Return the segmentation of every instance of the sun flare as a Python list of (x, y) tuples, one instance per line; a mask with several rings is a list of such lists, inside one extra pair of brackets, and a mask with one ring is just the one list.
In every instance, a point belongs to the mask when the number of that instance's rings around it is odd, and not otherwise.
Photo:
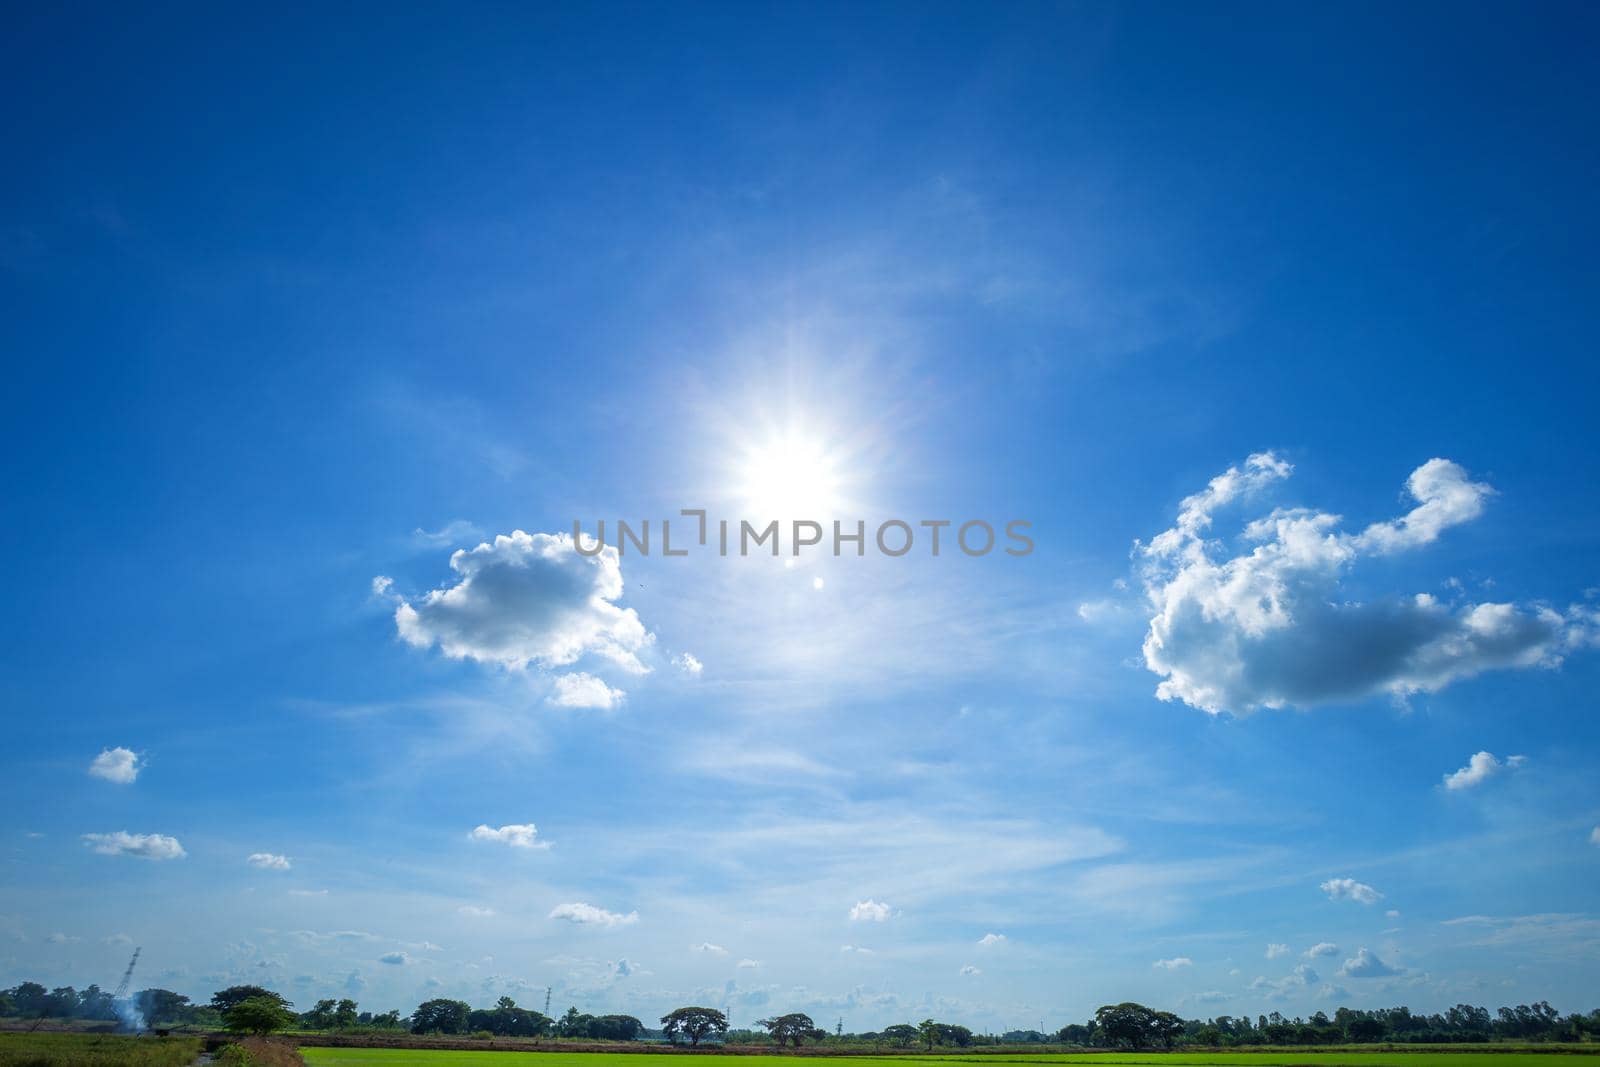
[(805, 519), (821, 522), (834, 517), (840, 506), (840, 476), (835, 459), (818, 438), (792, 432), (750, 448), (741, 465), (739, 494), (754, 519), (787, 521)]

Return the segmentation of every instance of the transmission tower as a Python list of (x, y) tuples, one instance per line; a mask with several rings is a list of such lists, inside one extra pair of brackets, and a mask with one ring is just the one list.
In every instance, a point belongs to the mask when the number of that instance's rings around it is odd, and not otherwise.
[(549, 1017), (551, 1002), (551, 998), (553, 987), (547, 986), (544, 1008), (544, 1014)]
[(143, 947), (137, 947), (112, 998), (114, 1002), (125, 999), (130, 989), (131, 979)]

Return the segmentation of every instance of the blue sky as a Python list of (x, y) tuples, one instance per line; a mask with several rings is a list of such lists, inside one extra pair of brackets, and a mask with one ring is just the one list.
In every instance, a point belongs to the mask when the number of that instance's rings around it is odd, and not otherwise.
[[(262, 981), (301, 1003), (348, 992), (376, 1011), (446, 995), (656, 1015), (686, 1002), (725, 1005), (738, 1025), (784, 1009), (862, 1029), (935, 1015), (983, 1029), (1062, 1024), (1129, 997), (1194, 1015), (1536, 1001), (1588, 1011), (1600, 973), (1600, 794), (1593, 771), (1600, 566), (1595, 348), (1594, 12), (1577, 6), (1237, 7), (1215, 13), (1126, 5), (980, 7), (385, 11), (270, 16), (196, 9), (25, 14), (3, 47), (9, 165), (0, 176), (0, 332), (6, 355), (3, 700), (0, 980), (113, 984), (137, 943), (143, 981), (202, 996), (231, 981)], [(663, 519), (689, 507), (736, 519), (767, 507), (858, 519), (1030, 521), (1031, 555), (765, 558), (578, 557), (558, 551), (575, 521)]]

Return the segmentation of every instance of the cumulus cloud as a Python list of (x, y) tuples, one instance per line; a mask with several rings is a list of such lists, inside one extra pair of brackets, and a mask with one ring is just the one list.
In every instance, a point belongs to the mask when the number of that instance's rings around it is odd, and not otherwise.
[(857, 903), (850, 908), (849, 917), (851, 921), (885, 922), (892, 916), (891, 906), (887, 903), (868, 899)]
[(683, 652), (673, 658), (672, 662), (684, 673), (693, 676), (699, 676), (703, 670), (703, 664), (698, 658), (687, 652)]
[(1320, 976), (1311, 966), (1302, 963), (1296, 966), (1291, 974), (1275, 979), (1259, 976), (1250, 983), (1249, 988), (1271, 1000), (1282, 1000), (1295, 995), (1299, 995), (1320, 981)]
[(753, 969), (761, 967), (760, 961), (745, 958), (738, 961), (736, 966), (741, 969)]
[(713, 955), (724, 956), (728, 954), (727, 948), (708, 942), (703, 942), (690, 946), (691, 951)]
[(977, 942), (979, 946), (993, 946), (1005, 942), (1007, 939), (1006, 935), (998, 933), (987, 933), (981, 938)]
[(459, 549), (450, 556), (450, 565), (459, 577), (456, 583), (412, 600), (401, 600), (394, 615), (398, 634), (419, 649), (437, 645), (446, 656), (515, 669), (569, 666), (585, 655), (598, 655), (635, 674), (648, 671), (638, 656), (654, 640), (634, 611), (614, 603), (625, 591), (616, 547), (607, 545), (591, 556), (581, 554), (568, 534), (526, 533), (518, 530), (471, 549)]
[(88, 766), (88, 774), (118, 784), (133, 784), (142, 768), (139, 755), (126, 747), (105, 748)]
[(1277, 943), (1269, 943), (1266, 949), (1265, 955), (1267, 959), (1274, 959), (1286, 955), (1290, 952), (1290, 948), (1287, 944)]
[(1333, 901), (1350, 900), (1366, 905), (1372, 905), (1384, 896), (1372, 887), (1350, 878), (1335, 878), (1322, 882), (1319, 887)]
[(978, 967), (971, 965), (962, 966), (959, 973), (963, 976), (978, 976), (983, 973)]
[(555, 676), (549, 703), (561, 707), (588, 709), (612, 709), (621, 705), (627, 696), (625, 691), (610, 686), (600, 678), (584, 672), (573, 672)]
[(248, 855), (247, 861), (251, 866), (261, 869), (267, 870), (286, 871), (291, 869), (291, 862), (288, 856), (263, 852)]
[(403, 966), (408, 965), (412, 962), (412, 958), (404, 951), (395, 951), (383, 955), (379, 957), (379, 962), (389, 965), (398, 966)]
[(1450, 790), (1462, 790), (1474, 787), (1505, 770), (1513, 770), (1522, 766), (1526, 761), (1525, 756), (1513, 755), (1502, 761), (1488, 751), (1480, 751), (1471, 757), (1465, 766), (1444, 776), (1444, 787)]
[(872, 949), (861, 946), (848, 944), (841, 946), (840, 952), (865, 955), (871, 955), (875, 953)]
[(1305, 508), (1279, 508), (1247, 523), (1237, 552), (1208, 537), (1215, 513), (1290, 477), (1292, 466), (1270, 452), (1253, 455), (1183, 502), (1175, 525), (1136, 549), (1152, 616), (1143, 648), (1146, 667), (1163, 678), (1156, 695), (1214, 713), (1244, 714), (1261, 707), (1303, 706), (1386, 693), (1398, 698), (1439, 688), (1490, 669), (1559, 665), (1563, 651), (1589, 640), (1590, 621), (1576, 613), (1570, 619), (1548, 608), (1499, 603), (1444, 605), (1427, 594), (1357, 599), (1344, 583), (1358, 561), (1428, 546), (1449, 528), (1477, 518), (1492, 491), (1450, 460), (1432, 459), (1415, 470), (1405, 484), (1416, 506), (1399, 518), (1372, 524), (1357, 534), (1340, 530), (1340, 516)]
[(1336, 955), (1338, 951), (1338, 946), (1330, 942), (1320, 942), (1305, 951), (1304, 956), (1308, 958), (1316, 958)]
[(508, 824), (495, 829), (483, 823), (473, 829), (468, 836), (471, 840), (497, 843), (520, 849), (549, 849), (550, 843), (537, 837), (537, 829), (535, 824)]
[(484, 918), (493, 916), (495, 913), (492, 908), (468, 904), (459, 906), (457, 910), (459, 914), (471, 918)]
[(122, 831), (108, 833), (91, 833), (81, 835), (86, 846), (103, 855), (123, 855), (150, 860), (169, 860), (185, 858), (186, 853), (176, 838), (160, 834), (132, 834)]
[(1187, 957), (1174, 957), (1167, 959), (1161, 959), (1153, 962), (1152, 967), (1158, 969), (1172, 971), (1190, 967), (1194, 961)]
[(1392, 976), (1402, 974), (1405, 970), (1392, 967), (1367, 948), (1361, 947), (1356, 957), (1346, 960), (1338, 973), (1340, 976), (1352, 978), (1367, 978)]
[(566, 920), (578, 925), (595, 925), (609, 928), (634, 924), (639, 920), (637, 911), (624, 914), (613, 912), (584, 902), (574, 902), (557, 905), (549, 914), (549, 918)]

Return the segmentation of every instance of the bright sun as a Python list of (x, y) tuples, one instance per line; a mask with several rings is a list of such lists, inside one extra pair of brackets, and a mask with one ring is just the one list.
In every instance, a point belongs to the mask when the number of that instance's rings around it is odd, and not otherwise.
[(789, 433), (748, 450), (741, 465), (740, 495), (750, 510), (750, 519), (787, 521), (802, 519), (824, 522), (834, 517), (839, 505), (840, 480), (834, 459), (820, 441), (802, 434)]

